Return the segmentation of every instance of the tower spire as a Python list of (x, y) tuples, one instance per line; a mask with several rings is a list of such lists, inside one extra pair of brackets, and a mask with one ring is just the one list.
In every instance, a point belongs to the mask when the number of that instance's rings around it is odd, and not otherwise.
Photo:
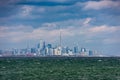
[(62, 27), (59, 27), (60, 31), (59, 36), (60, 42), (59, 46), (61, 47), (62, 45), (61, 46), (62, 39), (61, 28)]

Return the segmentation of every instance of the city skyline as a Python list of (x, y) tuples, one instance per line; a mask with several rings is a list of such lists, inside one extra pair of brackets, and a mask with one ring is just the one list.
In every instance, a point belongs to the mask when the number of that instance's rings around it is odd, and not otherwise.
[[(96, 50), (91, 50), (84, 47), (80, 47), (76, 45), (70, 46), (62, 46), (61, 44), (61, 40), (60, 40), (60, 44), (56, 46), (52, 45), (54, 44), (47, 43), (43, 40), (41, 38), (40, 40), (35, 47), (30, 47), (28, 43), (26, 47), (27, 48), (20, 48), (22, 49), (15, 48), (3, 50), (0, 50), (0, 57), (4, 57), (8, 56), (15, 57), (15, 56), (17, 57), (21, 56), (26, 57), (47, 57), (45, 56), (54, 57), (52, 56), (58, 57), (56, 56), (63, 57), (67, 56), (70, 57), (107, 57), (107, 55), (104, 55), (100, 52)], [(61, 39), (61, 33), (60, 35), (60, 39)]]
[[(23, 0), (25, 1), (17, 0), (1, 0), (0, 3), (0, 49), (15, 48), (26, 48), (27, 44), (30, 43), (29, 46), (32, 47), (36, 46), (36, 43), (41, 39), (45, 40), (47, 42), (57, 46), (62, 44), (63, 47), (66, 46), (72, 47), (70, 46), (78, 45), (79, 47), (83, 47), (88, 48), (92, 50), (96, 50), (101, 51), (103, 55), (107, 55), (120, 56), (120, 50), (119, 52), (120, 46), (120, 36), (119, 38), (120, 30), (120, 1), (118, 0), (45, 0)], [(61, 35), (61, 42), (60, 39), (60, 33)]]

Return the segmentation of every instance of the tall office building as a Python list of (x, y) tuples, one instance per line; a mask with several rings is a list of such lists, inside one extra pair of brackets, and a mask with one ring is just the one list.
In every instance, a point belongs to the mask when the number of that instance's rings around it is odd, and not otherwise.
[(57, 53), (58, 55), (62, 55), (62, 50), (61, 46), (57, 48)]
[(42, 50), (44, 43), (43, 45), (43, 40), (41, 38), (39, 43), (40, 45), (39, 49), (40, 47), (40, 50)]
[(81, 48), (81, 52), (86, 52), (86, 49), (85, 48)]
[(29, 41), (27, 44), (27, 53), (26, 51), (27, 54), (31, 53), (31, 50), (29, 45), (30, 43)]
[(66, 47), (63, 47), (62, 50), (63, 55), (65, 53), (67, 53)]
[(79, 51), (78, 46), (75, 46), (73, 52), (74, 50), (74, 54), (79, 53)]
[(49, 48), (49, 54), (50, 56), (54, 55), (53, 52), (54, 49), (53, 48)]
[(93, 56), (93, 51), (89, 50), (89, 56)]
[(36, 49), (35, 48), (31, 48), (31, 53), (36, 53)]
[(59, 32), (60, 30), (59, 35), (59, 44), (57, 48), (57, 55), (62, 55), (62, 36), (61, 27), (59, 27)]
[(46, 48), (46, 44), (44, 40), (43, 42), (42, 49), (44, 50)]
[(37, 51), (38, 55), (43, 55), (43, 48), (45, 48), (45, 41), (44, 43), (42, 39), (40, 39), (40, 41), (37, 46)]
[(86, 49), (85, 48), (81, 48), (80, 55), (82, 56), (86, 56)]
[(52, 44), (48, 44), (47, 46), (48, 48), (52, 48)]

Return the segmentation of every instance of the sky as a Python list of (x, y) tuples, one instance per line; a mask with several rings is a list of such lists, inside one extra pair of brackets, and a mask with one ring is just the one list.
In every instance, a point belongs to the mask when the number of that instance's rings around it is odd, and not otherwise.
[(31, 47), (35, 47), (36, 45), (39, 41), (41, 39), (47, 42), (47, 43), (51, 43), (55, 45), (59, 45), (59, 33), (61, 29), (62, 39), (62, 46), (68, 46), (70, 47), (75, 46), (84, 47), (92, 50), (96, 50), (100, 51), (103, 55), (111, 55), (120, 56), (120, 36), (119, 38), (120, 32), (120, 0), (0, 0), (0, 49), (15, 48), (26, 48), (28, 43)]

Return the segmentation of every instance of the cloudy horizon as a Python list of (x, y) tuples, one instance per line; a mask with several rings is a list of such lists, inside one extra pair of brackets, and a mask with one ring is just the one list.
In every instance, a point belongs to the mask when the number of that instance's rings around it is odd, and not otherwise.
[(40, 39), (44, 40), (48, 43), (52, 43), (57, 45), (59, 42), (59, 27), (61, 28), (62, 36), (62, 45), (65, 46), (71, 46), (78, 45), (78, 46), (100, 51), (104, 55), (120, 55), (120, 36), (119, 38), (120, 30), (120, 1), (118, 0), (23, 0), (25, 1), (19, 0), (1, 0), (0, 3), (0, 49), (9, 48), (25, 48), (27, 44), (27, 42), (30, 42), (30, 46), (33, 47), (38, 43)]

